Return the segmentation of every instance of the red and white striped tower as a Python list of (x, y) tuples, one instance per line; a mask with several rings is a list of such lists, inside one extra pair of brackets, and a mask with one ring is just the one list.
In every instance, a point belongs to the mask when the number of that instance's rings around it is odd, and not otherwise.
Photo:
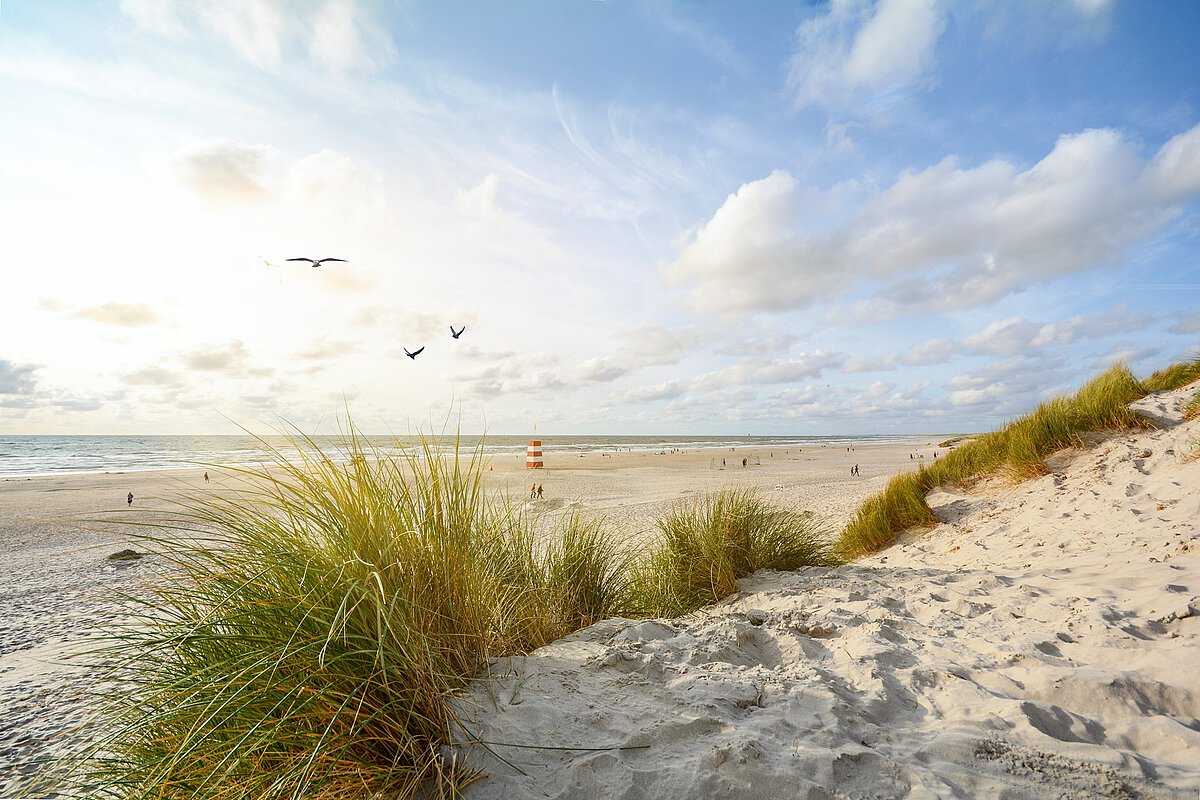
[(527, 448), (526, 469), (543, 468), (541, 440), (532, 440), (528, 442)]

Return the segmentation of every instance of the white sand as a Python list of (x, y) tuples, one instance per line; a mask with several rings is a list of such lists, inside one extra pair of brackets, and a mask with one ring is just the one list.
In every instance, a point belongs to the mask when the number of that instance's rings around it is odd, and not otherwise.
[[(139, 549), (136, 523), (152, 523), (172, 498), (184, 493), (227, 490), (232, 483), (212, 470), (213, 483), (203, 484), (203, 470), (140, 472), (0, 480), (0, 744), (0, 799), (15, 793), (39, 771), (36, 761), (52, 753), (61, 734), (83, 718), (82, 694), (89, 677), (71, 658), (86, 650), (100, 625), (123, 620), (125, 613), (114, 593), (135, 591), (162, 579), (167, 567), (152, 557), (130, 562), (108, 562), (107, 556), (125, 548)], [(489, 480), (496, 489), (507, 490), (523, 503), (533, 477), (544, 486), (544, 498), (526, 506), (548, 522), (575, 509), (602, 516), (635, 540), (653, 527), (653, 520), (676, 500), (731, 483), (762, 488), (776, 503), (795, 508), (809, 508), (835, 525), (851, 512), (862, 498), (878, 490), (897, 469), (911, 468), (910, 451), (932, 459), (934, 442), (923, 440), (904, 444), (874, 445), (847, 452), (845, 447), (697, 451), (665, 454), (627, 453), (582, 458), (557, 456), (548, 441), (547, 470), (525, 471), (524, 455), (492, 459)], [(711, 462), (726, 458), (727, 469), (710, 469)], [(849, 470), (857, 462), (863, 476), (851, 480)], [(100, 517), (116, 524), (99, 526), (89, 521)], [(136, 495), (132, 508), (125, 501), (129, 491)], [(752, 466), (740, 467), (743, 456)]]
[[(743, 582), (741, 593), (709, 610), (678, 620), (603, 622), (524, 657), (499, 659), (463, 704), (469, 735), (494, 745), (460, 749), (459, 758), (489, 774), (467, 790), (471, 798), (972, 797), (1049, 798), (1198, 797), (1200, 788), (1200, 460), (1184, 461), (1185, 454), (1200, 450), (1200, 422), (1178, 424), (1177, 401), (1198, 387), (1139, 403), (1157, 414), (1167, 429), (1110, 438), (1092, 450), (1056, 456), (1052, 476), (962, 496), (940, 491), (930, 499), (944, 524), (855, 565), (790, 574), (761, 574)], [(591, 751), (529, 748), (606, 748)]]

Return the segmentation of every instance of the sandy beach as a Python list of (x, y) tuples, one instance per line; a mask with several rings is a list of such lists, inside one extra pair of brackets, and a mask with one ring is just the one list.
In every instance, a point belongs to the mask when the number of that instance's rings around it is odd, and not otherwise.
[[(1190, 797), (1200, 789), (1200, 692), (1196, 685), (1200, 556), (1200, 463), (1182, 457), (1200, 445), (1200, 425), (1179, 422), (1173, 395), (1150, 401), (1165, 425), (1161, 430), (1111, 438), (1092, 450), (1059, 454), (1052, 475), (1020, 486), (998, 485), (963, 496), (941, 492), (930, 499), (943, 524), (871, 558), (841, 568), (757, 574), (733, 598), (684, 620), (604, 621), (525, 657), (500, 659), (462, 704), (465, 729), (454, 756), (487, 774), (467, 791), (471, 797)], [(97, 626), (120, 618), (114, 594), (162, 580), (165, 567), (151, 559), (111, 563), (106, 556), (137, 544), (125, 522), (149, 521), (179, 493), (228, 488), (220, 475), (207, 488), (198, 470), (0, 480), (0, 538), (6, 553), (0, 588), (5, 617), (0, 640), (0, 797), (25, 786), (62, 731), (79, 720), (83, 675), (66, 660), (86, 648)], [(603, 517), (635, 546), (654, 534), (654, 521), (675, 503), (729, 485), (755, 487), (774, 504), (811, 514), (835, 533), (864, 498), (882, 489), (891, 475), (936, 457), (938, 437), (898, 443), (843, 447), (713, 450), (556, 457), (548, 441), (545, 470), (525, 471), (523, 457), (494, 457), (487, 474), (492, 485), (548, 520), (575, 511)], [(118, 523), (100, 531), (85, 520), (102, 516)], [(543, 500), (527, 500), (531, 480), (543, 485)]]
[[(118, 563), (106, 557), (125, 548), (138, 549), (135, 524), (151, 521), (180, 494), (226, 489), (235, 482), (211, 470), (212, 483), (203, 483), (203, 469), (0, 479), (0, 545), (6, 555), (0, 574), (0, 606), (6, 611), (0, 639), (0, 798), (14, 791), (38, 770), (32, 762), (53, 751), (55, 739), (81, 718), (80, 695), (84, 678), (67, 658), (86, 649), (98, 626), (119, 620), (118, 592), (130, 591), (159, 579), (166, 567), (152, 558)], [(524, 455), (491, 458), (488, 476), (495, 490), (508, 493), (548, 523), (572, 510), (602, 516), (634, 542), (652, 534), (655, 519), (677, 501), (727, 485), (755, 486), (780, 506), (813, 511), (834, 529), (864, 497), (881, 489), (890, 475), (915, 463), (910, 454), (932, 458), (939, 440), (924, 438), (903, 443), (857, 447), (851, 453), (844, 447), (719, 450), (658, 453), (642, 452), (557, 456), (547, 441), (546, 469), (525, 470)], [(543, 500), (527, 501), (530, 480), (543, 484)], [(852, 479), (850, 469), (857, 462), (861, 475)], [(129, 491), (136, 495), (132, 507), (125, 500)], [(111, 520), (111, 524), (95, 525), (97, 519)], [(713, 467), (725, 458), (725, 469)]]
[(1176, 407), (1193, 388), (1140, 400), (1138, 407), (1162, 426), (1159, 430), (1110, 437), (1090, 450), (1061, 452), (1051, 462), (1052, 474), (1017, 486), (996, 483), (968, 494), (935, 493), (930, 500), (942, 524), (853, 565), (788, 574), (756, 574), (731, 599), (682, 620), (605, 621), (525, 657), (499, 660), (466, 703), (463, 739), (490, 742), (468, 751), (467, 761), (489, 774), (467, 791), (472, 798), (536, 797), (1043, 798), (1195, 798), (1200, 789), (1200, 459), (1200, 421), (1182, 422)]

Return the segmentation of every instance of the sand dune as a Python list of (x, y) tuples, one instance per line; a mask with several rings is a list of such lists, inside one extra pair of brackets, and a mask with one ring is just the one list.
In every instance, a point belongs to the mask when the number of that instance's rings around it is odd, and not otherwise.
[[(1162, 428), (1105, 439), (1089, 450), (1056, 454), (1051, 475), (1017, 486), (996, 483), (967, 492), (937, 492), (930, 500), (943, 524), (851, 566), (790, 573), (759, 573), (717, 607), (679, 620), (607, 620), (522, 658), (500, 659), (462, 702), (466, 730), (453, 756), (488, 774), (467, 790), (473, 798), (573, 797), (668, 798), (1131, 797), (1196, 798), (1200, 788), (1200, 530), (1200, 461), (1184, 458), (1200, 449), (1200, 423), (1179, 420), (1180, 392), (1147, 398), (1138, 406)], [(87, 646), (97, 624), (121, 617), (112, 593), (162, 580), (163, 566), (153, 559), (111, 564), (104, 556), (135, 543), (118, 527), (94, 531), (81, 521), (104, 511), (143, 522), (173, 494), (200, 486), (198, 472), (85, 476), (0, 482), (0, 537), (7, 559), (0, 571), (0, 796), (17, 791), (38, 771), (36, 760), (54, 752), (59, 733), (79, 718), (85, 676), (66, 659)], [(808, 511), (834, 529), (894, 474), (933, 456), (932, 441), (755, 453), (726, 454), (729, 469), (715, 469), (723, 453), (623, 454), (546, 462), (544, 501), (526, 501), (530, 478), (518, 457), (496, 460), (492, 480), (546, 519), (576, 511), (601, 515), (632, 539), (652, 535), (653, 521), (674, 503), (729, 484), (756, 487), (781, 506)], [(123, 503), (127, 490), (138, 496), (133, 510)], [(857, 462), (863, 477), (848, 477)]]
[(1182, 422), (1176, 407), (1191, 389), (1147, 398), (1137, 408), (1156, 419), (1161, 429), (1109, 438), (1090, 450), (1057, 454), (1053, 474), (1016, 486), (993, 485), (965, 495), (939, 491), (930, 500), (943, 524), (851, 566), (786, 574), (757, 574), (722, 604), (682, 620), (606, 621), (522, 658), (499, 659), (463, 703), (466, 739), (492, 743), (459, 748), (458, 757), (488, 774), (467, 791), (470, 798), (956, 797), (1195, 798), (1200, 789), (1200, 461), (1185, 456), (1200, 449), (1200, 422)]

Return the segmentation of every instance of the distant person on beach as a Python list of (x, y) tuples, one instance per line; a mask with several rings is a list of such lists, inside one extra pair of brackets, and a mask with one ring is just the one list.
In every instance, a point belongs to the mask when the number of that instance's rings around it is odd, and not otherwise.
[(208, 472), (204, 472), (204, 482), (206, 483), (210, 482), (209, 476)]
[(543, 488), (542, 484), (537, 484), (536, 495), (537, 499), (543, 499)]
[(531, 483), (531, 488), (530, 499), (535, 499), (537, 495), (537, 483)]
[(744, 469), (748, 464), (748, 459), (744, 457), (742, 460), (742, 465)]
[(131, 506), (134, 499), (134, 496), (132, 492), (129, 492), (127, 498), (127, 503), (130, 507)]

